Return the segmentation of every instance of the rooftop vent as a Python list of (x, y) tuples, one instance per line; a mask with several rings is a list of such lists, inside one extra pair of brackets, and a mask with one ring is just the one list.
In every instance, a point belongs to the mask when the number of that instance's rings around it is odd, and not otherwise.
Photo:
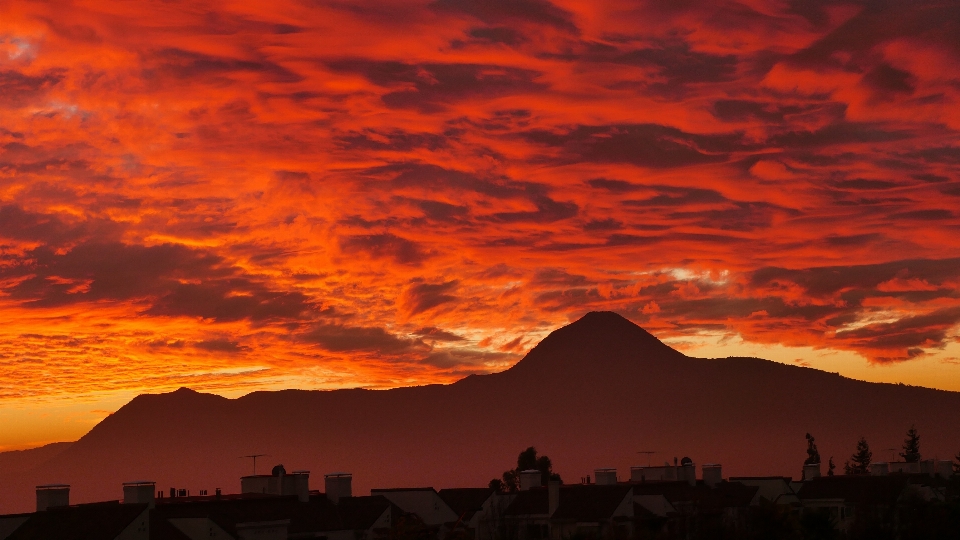
[(335, 472), (324, 475), (325, 485), (325, 492), (328, 499), (337, 504), (340, 499), (346, 497), (352, 497), (352, 474), (345, 472)]
[(597, 486), (598, 485), (612, 485), (617, 483), (617, 470), (614, 468), (599, 468), (594, 471)]
[(520, 490), (525, 491), (535, 487), (542, 487), (542, 475), (540, 471), (535, 469), (529, 469), (520, 472)]
[(135, 481), (123, 483), (123, 504), (147, 504), (152, 508), (155, 503), (155, 482), (151, 481)]
[(815, 463), (813, 464), (805, 464), (803, 467), (803, 480), (810, 480), (821, 476), (821, 468), (820, 463)]
[(720, 464), (704, 464), (702, 467), (702, 476), (705, 486), (714, 487), (722, 482), (722, 469)]
[(53, 507), (65, 506), (69, 506), (69, 498), (70, 486), (65, 484), (49, 484), (36, 486), (36, 490), (37, 512), (43, 511)]

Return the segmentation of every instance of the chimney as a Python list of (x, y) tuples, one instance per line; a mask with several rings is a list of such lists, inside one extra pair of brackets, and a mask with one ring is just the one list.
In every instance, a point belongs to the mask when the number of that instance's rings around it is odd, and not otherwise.
[(594, 471), (597, 485), (613, 485), (617, 483), (617, 472), (615, 468), (599, 468)]
[(803, 467), (803, 479), (806, 481), (810, 480), (814, 478), (819, 478), (821, 475), (821, 470), (820, 463), (815, 463), (813, 464), (805, 464)]
[(300, 502), (309, 502), (309, 471), (301, 470), (293, 471), (291, 475), (293, 482), (294, 491)]
[(722, 470), (720, 464), (704, 464), (702, 467), (702, 477), (705, 485), (711, 487), (715, 487), (722, 482)]
[(335, 504), (342, 498), (347, 497), (352, 497), (352, 473), (343, 472), (330, 473), (325, 475), (325, 492), (327, 497)]
[(149, 508), (154, 508), (155, 504), (155, 482), (149, 481), (136, 481), (123, 483), (123, 504), (147, 504)]
[(64, 506), (69, 506), (69, 496), (70, 486), (65, 484), (49, 484), (45, 485), (36, 486), (36, 490), (37, 512), (43, 511), (53, 507)]
[(696, 473), (695, 464), (689, 457), (685, 457), (681, 460), (681, 464), (677, 472), (678, 481), (685, 481), (692, 486), (696, 486)]
[(520, 491), (526, 491), (534, 487), (542, 487), (542, 475), (540, 471), (535, 469), (529, 469), (520, 472)]
[(551, 516), (555, 513), (559, 506), (560, 498), (560, 490), (561, 484), (560, 480), (550, 479), (548, 482), (548, 515)]

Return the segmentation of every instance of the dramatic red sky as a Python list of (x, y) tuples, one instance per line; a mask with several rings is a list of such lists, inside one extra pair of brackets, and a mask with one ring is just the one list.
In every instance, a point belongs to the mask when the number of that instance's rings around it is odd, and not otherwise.
[(507, 368), (549, 331), (591, 310), (616, 310), (689, 355), (752, 355), (834, 371), (856, 378), (960, 390), (960, 7), (957, 2), (711, 1), (351, 0), (16, 2), (0, 4), (0, 450), (75, 438), (135, 394), (187, 387), (231, 396), (272, 388), (387, 387), (438, 382)]

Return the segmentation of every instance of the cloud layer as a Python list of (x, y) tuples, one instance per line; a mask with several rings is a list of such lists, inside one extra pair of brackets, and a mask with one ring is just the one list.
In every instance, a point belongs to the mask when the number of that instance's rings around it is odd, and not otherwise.
[[(108, 3), (17, 2), (0, 10), (0, 400), (193, 386), (217, 391), (283, 387), (391, 386), (453, 380), (466, 374), (502, 370), (551, 329), (595, 308), (616, 310), (664, 337), (679, 341), (708, 332), (765, 344), (850, 352), (872, 366), (952, 358), (960, 317), (960, 55), (957, 7), (940, 2), (603, 2), (438, 0), (430, 2), (279, 2)], [(960, 388), (960, 373), (953, 373), (943, 386)]]

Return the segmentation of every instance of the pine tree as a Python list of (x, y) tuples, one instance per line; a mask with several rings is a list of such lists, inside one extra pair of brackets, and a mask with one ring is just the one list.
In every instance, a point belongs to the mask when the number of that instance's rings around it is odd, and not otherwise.
[(818, 450), (814, 437), (810, 433), (806, 433), (805, 437), (807, 441), (807, 454), (808, 456), (804, 462), (804, 465), (815, 464), (821, 463), (821, 459)]
[(828, 470), (827, 475), (830, 476), (834, 476), (836, 472), (834, 472), (836, 467), (833, 460), (832, 455), (829, 459), (828, 466)]
[(920, 446), (920, 438), (914, 425), (907, 431), (907, 437), (904, 441), (903, 446), (903, 452), (899, 454), (906, 462), (915, 463), (919, 462), (921, 459)]
[(862, 435), (858, 442), (856, 451), (851, 457), (852, 464), (849, 467), (846, 474), (868, 474), (872, 457), (872, 453), (867, 442)]

